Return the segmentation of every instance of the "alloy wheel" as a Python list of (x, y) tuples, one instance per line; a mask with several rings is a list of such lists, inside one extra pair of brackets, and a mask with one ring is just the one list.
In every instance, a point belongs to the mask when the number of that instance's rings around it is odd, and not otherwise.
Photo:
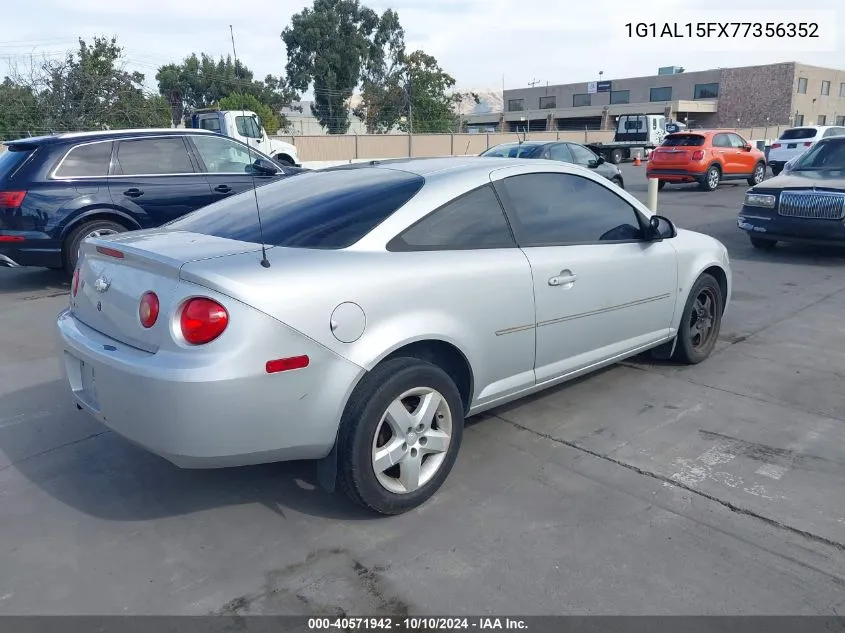
[(690, 316), (690, 339), (694, 349), (699, 350), (707, 347), (714, 333), (714, 326), (716, 318), (715, 309), (717, 301), (712, 288), (703, 288), (696, 298)]

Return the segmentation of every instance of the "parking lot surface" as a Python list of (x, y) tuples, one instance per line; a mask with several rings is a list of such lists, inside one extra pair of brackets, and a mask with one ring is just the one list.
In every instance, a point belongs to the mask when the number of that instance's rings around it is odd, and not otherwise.
[[(54, 318), (66, 304), (67, 282), (51, 271), (0, 269), (0, 614), (143, 614), (270, 613), (313, 614), (845, 614), (845, 401), (841, 398), (845, 361), (845, 250), (782, 246), (769, 253), (754, 251), (734, 221), (747, 185), (726, 184), (713, 194), (671, 185), (659, 194), (659, 211), (681, 226), (713, 235), (729, 246), (735, 290), (716, 353), (700, 366), (682, 367), (638, 358), (469, 421), (459, 459), (444, 488), (422, 508), (400, 517), (375, 518), (317, 487), (313, 464), (299, 463), (210, 471), (181, 470), (114, 435), (72, 405), (55, 353)], [(646, 199), (645, 167), (622, 166), (629, 190)]]

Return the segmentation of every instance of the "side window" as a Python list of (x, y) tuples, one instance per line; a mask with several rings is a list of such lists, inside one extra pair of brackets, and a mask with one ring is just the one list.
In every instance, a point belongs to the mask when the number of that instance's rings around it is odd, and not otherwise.
[(70, 150), (65, 156), (58, 167), (55, 174), (57, 178), (86, 178), (104, 177), (108, 175), (110, 159), (112, 150), (112, 142), (98, 142), (80, 145)]
[(573, 154), (574, 162), (579, 165), (588, 166), (591, 162), (596, 160), (596, 155), (588, 149), (580, 145), (572, 143), (573, 144), (569, 144), (569, 148)]
[(236, 127), (239, 134), (249, 138), (261, 138), (260, 130), (254, 118), (250, 116), (236, 116)]
[(118, 146), (117, 157), (118, 173), (124, 175), (150, 175), (189, 174), (194, 172), (185, 144), (181, 136), (162, 138), (150, 138), (120, 141)]
[(560, 143), (551, 146), (550, 151), (550, 159), (555, 160), (571, 163), (573, 162), (573, 156), (566, 144)]
[(714, 135), (712, 143), (714, 147), (727, 148), (732, 147), (732, 146), (727, 134), (722, 133)]
[(216, 132), (221, 132), (219, 117), (215, 116), (213, 117), (208, 117), (200, 119), (199, 124), (200, 129), (203, 129)]
[(482, 249), (516, 247), (502, 209), (491, 185), (485, 185), (444, 205), (393, 239), (388, 246), (389, 250), (397, 251)]
[(518, 243), (524, 247), (534, 247), (568, 244), (641, 240), (644, 236), (639, 217), (633, 207), (605, 186), (586, 178), (569, 174), (544, 173), (520, 175), (504, 179), (500, 184), (510, 212), (515, 216), (512, 220)]
[(736, 134), (729, 134), (728, 137), (732, 147), (737, 148), (742, 148), (746, 145), (746, 141)]
[(245, 173), (250, 172), (249, 167), (254, 162), (246, 146), (227, 138), (207, 135), (191, 135), (191, 139), (196, 147), (207, 173)]

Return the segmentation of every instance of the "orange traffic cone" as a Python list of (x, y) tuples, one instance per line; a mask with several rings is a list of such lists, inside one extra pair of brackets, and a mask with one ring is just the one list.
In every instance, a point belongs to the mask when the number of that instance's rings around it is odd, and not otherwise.
[(640, 166), (641, 164), (641, 160), (639, 155), (638, 153), (635, 157), (633, 164), (635, 166)]

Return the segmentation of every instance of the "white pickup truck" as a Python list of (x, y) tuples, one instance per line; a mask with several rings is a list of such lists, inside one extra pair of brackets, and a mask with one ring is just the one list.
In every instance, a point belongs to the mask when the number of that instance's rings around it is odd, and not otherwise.
[(295, 145), (274, 139), (270, 139), (266, 133), (257, 114), (247, 110), (232, 110), (202, 109), (196, 111), (191, 118), (191, 128), (210, 130), (234, 138), (267, 155), (284, 165), (300, 167), (301, 165)]

